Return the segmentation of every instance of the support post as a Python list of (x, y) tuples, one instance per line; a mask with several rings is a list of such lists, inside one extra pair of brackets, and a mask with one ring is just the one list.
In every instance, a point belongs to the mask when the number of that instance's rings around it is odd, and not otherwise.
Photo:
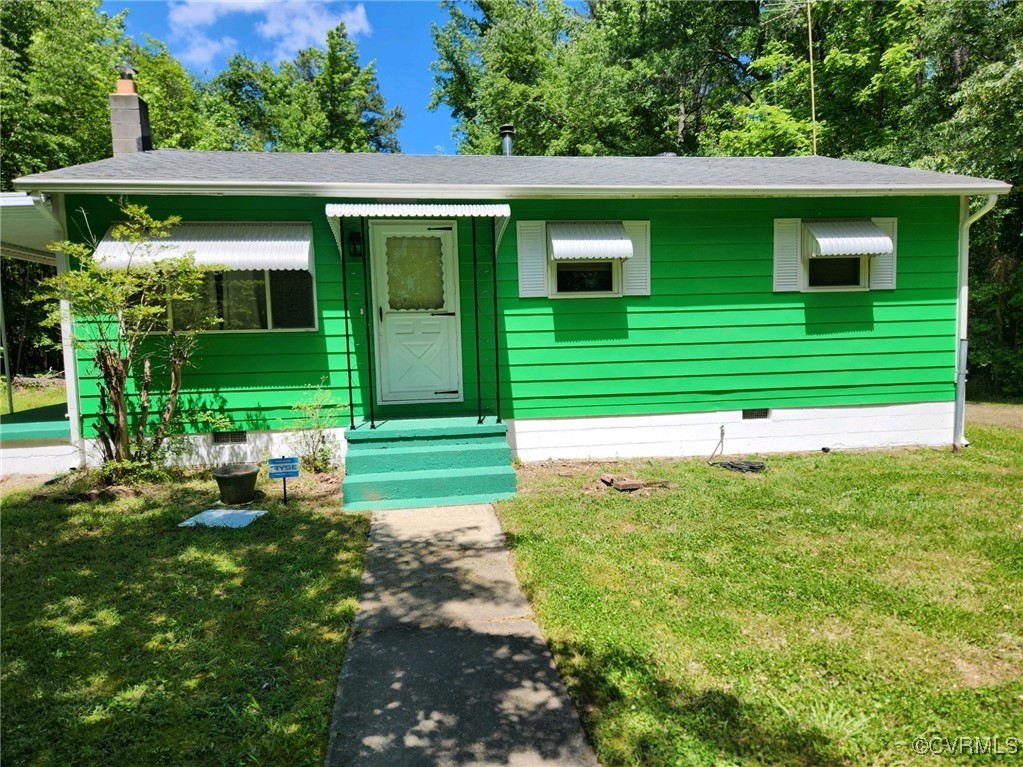
[(3, 304), (2, 287), (0, 287), (0, 345), (2, 345), (2, 357), (6, 379), (6, 396), (8, 404), (8, 413), (14, 414), (13, 393), (14, 378), (11, 370), (9, 352), (6, 324), (4, 317)]
[(338, 226), (338, 243), (341, 261), (343, 302), (345, 321), (345, 337), (349, 411), (350, 415), (350, 428), (354, 430), (355, 426), (354, 411), (354, 401), (351, 356), (351, 335), (354, 330), (354, 324), (350, 312), (349, 295), (347, 281), (347, 266), (344, 241), (344, 218), (340, 218)]
[(368, 400), (371, 430), (375, 430), (374, 396), (375, 392), (373, 347), (372, 342), (372, 303), (370, 289), (370, 264), (371, 254), (367, 234), (366, 218), (362, 217), (360, 222), (363, 244), (363, 271), (364, 287), (366, 344), (367, 356), (367, 369), (369, 388), (367, 396)]
[(497, 263), (498, 259), (497, 246), (497, 221), (495, 217), (492, 221), (492, 232), (493, 238), (492, 243), (493, 293), (494, 330), (495, 374), (496, 402), (496, 423), (502, 423), (501, 410), (500, 375), (499, 334), (498, 295), (498, 284)]
[(480, 351), (480, 325), (479, 318), (480, 308), (478, 278), (478, 254), (477, 231), (477, 220), (475, 216), (471, 217), (472, 235), (473, 280), (474, 304), (475, 352), (477, 389), (477, 406), (478, 424), (482, 424), (484, 420), (482, 408), (481, 356)]

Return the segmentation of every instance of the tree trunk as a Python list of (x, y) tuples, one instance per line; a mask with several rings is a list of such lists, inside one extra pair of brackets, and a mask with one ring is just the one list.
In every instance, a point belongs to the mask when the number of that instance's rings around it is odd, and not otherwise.
[(107, 350), (100, 350), (97, 354), (97, 365), (102, 373), (103, 381), (100, 389), (105, 389), (112, 415), (112, 419), (107, 422), (108, 436), (113, 448), (114, 461), (128, 461), (132, 459), (131, 443), (129, 429), (126, 396), (127, 371), (125, 361), (116, 354)]

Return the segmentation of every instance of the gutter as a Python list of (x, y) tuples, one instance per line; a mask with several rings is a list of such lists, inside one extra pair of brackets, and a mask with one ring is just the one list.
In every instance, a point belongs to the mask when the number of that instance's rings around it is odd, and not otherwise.
[(972, 224), (988, 213), (996, 205), (998, 194), (989, 194), (983, 206), (973, 214), (969, 215), (969, 196), (961, 196), (960, 214), (957, 315), (956, 380), (956, 390), (954, 419), (953, 452), (958, 453), (969, 443), (965, 436), (965, 402), (966, 390), (968, 341), (967, 336), (968, 308), (969, 231)]
[(194, 180), (160, 180), (146, 181), (123, 179), (86, 180), (76, 179), (35, 180), (27, 177), (14, 182), (16, 187), (36, 193), (41, 192), (108, 194), (286, 196), (329, 197), (355, 200), (369, 198), (375, 201), (449, 200), (576, 199), (631, 199), (818, 197), (913, 196), (957, 196), (1006, 193), (1012, 187), (1000, 182), (978, 185), (922, 185), (918, 186), (835, 184), (824, 186), (769, 185), (715, 186), (690, 185), (656, 186), (537, 184), (525, 185), (503, 184), (334, 183), (238, 181), (203, 182)]

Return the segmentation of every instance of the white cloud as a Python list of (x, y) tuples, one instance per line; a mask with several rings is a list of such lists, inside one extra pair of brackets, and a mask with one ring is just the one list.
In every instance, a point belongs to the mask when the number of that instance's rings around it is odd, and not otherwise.
[(237, 41), (233, 38), (226, 36), (215, 40), (201, 34), (195, 34), (188, 38), (185, 48), (177, 50), (177, 56), (187, 65), (192, 67), (201, 68), (209, 66), (216, 57), (223, 55), (229, 55), (237, 49)]
[(364, 3), (360, 3), (353, 8), (350, 8), (344, 11), (341, 16), (346, 28), (349, 37), (363, 36), (367, 37), (371, 35), (373, 30), (371, 25), (367, 17), (366, 9)]
[(169, 4), (168, 21), (172, 40), (186, 47), (176, 52), (184, 62), (192, 66), (207, 66), (219, 55), (230, 52), (238, 43), (233, 37), (209, 35), (209, 30), (220, 20), (236, 14), (254, 16), (255, 31), (273, 46), (272, 59), (279, 61), (293, 57), (300, 48), (324, 45), (327, 31), (344, 22), (348, 35), (353, 38), (369, 36), (373, 31), (364, 4), (342, 5), (324, 0), (173, 0)]
[(179, 32), (183, 33), (214, 24), (217, 20), (232, 13), (248, 13), (258, 11), (272, 4), (272, 0), (173, 0), (169, 3), (168, 20), (172, 33)]

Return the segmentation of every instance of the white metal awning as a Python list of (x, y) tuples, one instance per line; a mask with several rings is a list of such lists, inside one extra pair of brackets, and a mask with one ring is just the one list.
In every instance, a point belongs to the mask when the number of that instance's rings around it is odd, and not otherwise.
[(629, 259), (634, 254), (632, 241), (621, 221), (589, 221), (587, 222), (552, 222), (547, 225), (549, 245), (549, 257), (551, 261), (586, 259)]
[(191, 255), (197, 264), (222, 267), (228, 270), (310, 270), (312, 259), (312, 225), (307, 222), (204, 222), (200, 223), (183, 223), (173, 227), (169, 237), (141, 244), (115, 240), (109, 230), (95, 251), (93, 257), (101, 268), (125, 268), (130, 265), (141, 266), (159, 259)]
[(332, 218), (365, 217), (378, 218), (486, 217), (495, 218), (510, 218), (510, 206), (506, 204), (425, 204), (391, 203), (361, 204), (327, 204), (326, 215)]
[(347, 218), (457, 218), (470, 217), (493, 218), (497, 226), (496, 239), (499, 245), (510, 218), (511, 213), (509, 204), (427, 204), (405, 203), (350, 203), (346, 204), (326, 204), (325, 212), (340, 250), (341, 246), (340, 220)]
[(894, 251), (894, 245), (891, 237), (869, 219), (803, 221), (808, 234), (808, 258), (888, 255)]

